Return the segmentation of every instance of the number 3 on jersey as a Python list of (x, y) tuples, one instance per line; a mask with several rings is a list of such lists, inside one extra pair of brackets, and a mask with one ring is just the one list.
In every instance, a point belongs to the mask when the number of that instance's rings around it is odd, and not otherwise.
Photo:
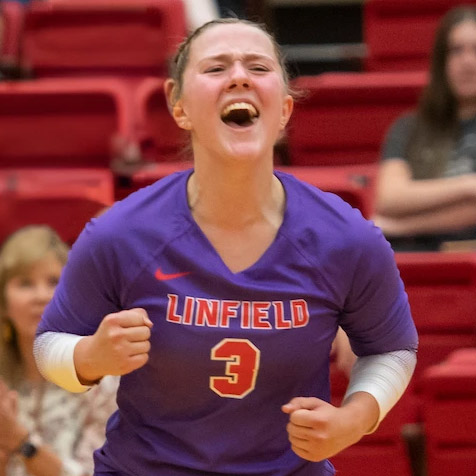
[(211, 349), (211, 359), (225, 361), (226, 363), (225, 376), (214, 376), (210, 377), (210, 388), (221, 397), (234, 398), (243, 398), (250, 393), (254, 389), (260, 361), (260, 351), (248, 339), (239, 339), (225, 338)]

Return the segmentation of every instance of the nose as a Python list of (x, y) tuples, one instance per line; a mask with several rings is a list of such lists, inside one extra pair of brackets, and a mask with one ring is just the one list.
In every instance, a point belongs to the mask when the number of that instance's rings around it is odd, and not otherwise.
[(469, 64), (474, 64), (476, 61), (476, 47), (473, 45), (464, 49), (463, 54), (463, 59), (464, 63)]
[(54, 291), (54, 287), (51, 286), (46, 283), (39, 283), (35, 288), (35, 298), (40, 302), (46, 304), (52, 299)]
[(227, 89), (232, 90), (239, 88), (249, 89), (251, 86), (251, 80), (248, 71), (244, 65), (239, 61), (233, 63), (230, 69), (229, 82)]

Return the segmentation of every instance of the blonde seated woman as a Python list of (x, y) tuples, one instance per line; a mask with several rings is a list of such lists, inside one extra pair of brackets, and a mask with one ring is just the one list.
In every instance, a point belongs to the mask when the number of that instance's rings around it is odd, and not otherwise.
[(5, 242), (0, 252), (0, 321), (1, 325), (0, 348), (0, 476), (87, 476), (93, 473), (92, 451), (103, 444), (106, 420), (116, 407), (115, 403), (116, 383), (110, 376), (86, 394), (72, 394), (46, 381), (37, 369), (33, 356), (33, 345), (36, 329), (44, 309), (52, 297), (69, 252), (68, 247), (52, 229), (46, 226), (28, 226), (13, 233)]

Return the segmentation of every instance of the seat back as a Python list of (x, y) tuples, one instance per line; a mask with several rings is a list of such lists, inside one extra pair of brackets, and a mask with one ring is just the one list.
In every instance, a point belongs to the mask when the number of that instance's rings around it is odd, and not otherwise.
[(320, 75), (300, 77), (293, 81), (293, 86), (304, 93), (304, 98), (297, 101), (288, 127), (288, 145), (291, 165), (343, 165), (376, 163), (379, 159), (379, 153), (387, 129), (396, 117), (405, 111), (414, 108), (427, 79), (425, 73), (338, 73), (324, 73)]
[(147, 78), (139, 84), (134, 93), (134, 103), (133, 107), (136, 114), (137, 120), (135, 124), (135, 132), (136, 140), (140, 143), (145, 157), (154, 162), (162, 162), (175, 161), (179, 160), (181, 151), (184, 147), (186, 143), (187, 134), (181, 129), (177, 125), (172, 117), (168, 107), (164, 91), (164, 78)]
[(424, 70), (428, 69), (436, 31), (440, 20), (448, 10), (460, 4), (476, 4), (474, 0), (462, 2), (451, 0), (366, 0), (363, 5), (363, 36), (367, 51), (367, 57), (365, 61), (365, 70), (372, 71)]
[(40, 2), (33, 2), (25, 15), (23, 38), (23, 60), (32, 67), (36, 76), (92, 74), (148, 75), (161, 75), (166, 74), (169, 61), (185, 34), (185, 15), (182, 0), (47, 0)]
[(424, 417), (428, 474), (432, 476), (445, 476), (449, 474), (457, 474), (463, 476), (473, 476), (476, 472), (476, 428), (474, 424), (474, 416), (476, 412), (476, 358), (466, 356), (462, 362), (459, 358), (453, 358), (451, 353), (446, 361), (427, 369), (422, 377)]
[(92, 217), (113, 204), (114, 197), (112, 172), (104, 169), (65, 169), (45, 168), (37, 169), (26, 168), (22, 169), (0, 169), (0, 215), (2, 219), (2, 227), (0, 231), (1, 242), (11, 233), (28, 224), (47, 224), (54, 228), (65, 242), (72, 244), (75, 240), (85, 225)]
[(128, 128), (128, 116), (124, 109), (123, 92), (121, 83), (113, 80), (94, 80), (58, 78), (18, 82), (0, 83), (0, 167), (40, 167), (44, 166), (61, 167), (109, 167), (111, 151), (111, 140), (114, 135)]
[(419, 335), (419, 344), (418, 361), (414, 379), (417, 391), (419, 387), (419, 379), (426, 368), (444, 360), (450, 352), (459, 348), (476, 345), (476, 268), (476, 254), (471, 252), (453, 253), (433, 252), (435, 253), (420, 252), (422, 253), (395, 253), (396, 261), (407, 292), (412, 313)]
[(0, 57), (3, 62), (12, 62), (17, 63), (19, 60), (21, 40), (24, 12), (25, 8), (23, 4), (17, 1), (6, 1), (0, 2), (0, 12), (3, 23), (3, 30), (0, 31)]

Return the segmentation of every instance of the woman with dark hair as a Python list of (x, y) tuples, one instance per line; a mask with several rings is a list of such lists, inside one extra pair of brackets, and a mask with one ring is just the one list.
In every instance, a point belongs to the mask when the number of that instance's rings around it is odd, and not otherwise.
[[(190, 134), (194, 168), (174, 174), (128, 196), (88, 225), (74, 245), (53, 300), (44, 313), (35, 344), (37, 363), (47, 377), (72, 391), (83, 392), (107, 375), (121, 375), (117, 411), (107, 424), (107, 442), (95, 455), (95, 476), (213, 476), (330, 476), (336, 473), (327, 458), (358, 441), (365, 434), (373, 431), (406, 389), (416, 362), (417, 334), (391, 249), (379, 229), (337, 196), (323, 192), (273, 168), (273, 149), (291, 115), (293, 103), (280, 50), (272, 36), (256, 23), (235, 19), (219, 19), (203, 25), (183, 42), (176, 55), (173, 74), (165, 86), (175, 124)], [(330, 403), (329, 358), (339, 326), (347, 333), (357, 358), (344, 402), (338, 408)]]
[(377, 190), (375, 223), (380, 226), (396, 250), (438, 250), (445, 246), (445, 242), (465, 242), (476, 238), (476, 7), (458, 7), (449, 11), (441, 21), (435, 40), (429, 82), (422, 95), (417, 111), (399, 118), (390, 129), (383, 147), (383, 156)]

